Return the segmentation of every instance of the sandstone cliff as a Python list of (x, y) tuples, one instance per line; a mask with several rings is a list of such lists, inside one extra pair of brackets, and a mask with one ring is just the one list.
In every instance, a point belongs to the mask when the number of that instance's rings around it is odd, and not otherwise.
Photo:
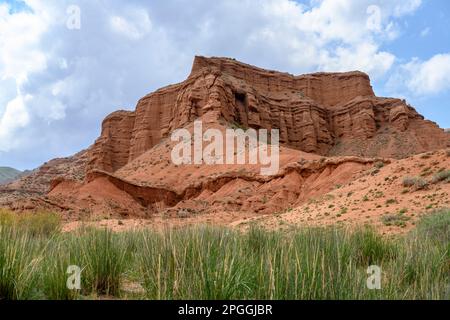
[[(399, 99), (375, 97), (367, 74), (359, 72), (335, 73), (317, 73), (298, 76), (257, 68), (231, 59), (196, 57), (189, 77), (181, 83), (165, 87), (147, 95), (138, 101), (135, 111), (116, 111), (103, 120), (101, 135), (88, 150), (70, 158), (52, 160), (31, 174), (0, 190), (0, 207), (5, 194), (19, 193), (19, 201), (12, 201), (8, 196), (6, 204), (18, 210), (30, 210), (42, 207), (63, 212), (71, 219), (87, 215), (98, 214), (108, 217), (138, 216), (147, 217), (161, 214), (165, 217), (182, 212), (209, 213), (237, 212), (256, 213), (273, 213), (296, 207), (312, 199), (332, 191), (336, 186), (346, 184), (372, 173), (375, 164), (389, 164), (396, 158), (406, 158), (416, 154), (450, 147), (450, 136), (432, 122), (426, 120), (404, 101)], [(170, 161), (170, 153), (174, 144), (167, 138), (177, 127), (192, 130), (194, 120), (199, 118), (206, 122), (208, 127), (223, 130), (229, 127), (280, 129), (280, 170), (278, 174), (268, 177), (259, 176), (260, 166), (248, 165), (177, 166)]]
[(227, 122), (253, 128), (280, 129), (280, 141), (291, 148), (322, 155), (343, 155), (378, 156), (400, 158), (413, 154), (448, 147), (449, 137), (434, 123), (427, 121), (402, 99), (379, 98), (374, 95), (368, 75), (360, 72), (336, 73), (320, 73), (298, 76), (258, 68), (229, 59), (196, 57), (189, 78), (181, 83), (163, 88), (140, 99), (134, 112), (117, 111), (105, 119), (101, 136), (90, 150), (88, 170), (99, 169), (112, 173), (149, 150), (176, 128), (181, 128), (210, 111), (214, 111)]

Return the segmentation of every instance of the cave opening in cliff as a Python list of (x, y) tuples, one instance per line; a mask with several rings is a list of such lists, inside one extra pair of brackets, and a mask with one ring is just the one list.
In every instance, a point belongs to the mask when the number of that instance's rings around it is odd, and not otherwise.
[(249, 125), (248, 124), (248, 109), (247, 98), (246, 93), (238, 92), (234, 92), (236, 108), (237, 108), (237, 115), (236, 113), (237, 118), (236, 121), (241, 124), (245, 126)]
[(235, 92), (235, 98), (237, 103), (244, 104), (245, 106), (246, 100), (246, 94), (244, 93)]

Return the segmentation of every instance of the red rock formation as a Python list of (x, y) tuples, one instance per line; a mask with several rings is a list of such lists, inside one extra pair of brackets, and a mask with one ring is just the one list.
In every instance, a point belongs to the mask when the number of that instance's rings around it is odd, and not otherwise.
[[(28, 208), (30, 199), (34, 197), (41, 197), (46, 195), (51, 188), (53, 181), (69, 180), (81, 183), (85, 179), (86, 165), (88, 161), (88, 152), (84, 150), (70, 157), (53, 159), (34, 170), (14, 181), (8, 184), (0, 186), (0, 208), (5, 206), (15, 208)], [(37, 205), (31, 205), (32, 208)]]
[[(87, 152), (70, 159), (53, 161), (36, 172), (33, 179), (23, 180), (39, 186), (37, 194), (42, 195), (51, 187), (51, 193), (35, 202), (71, 213), (96, 211), (106, 214), (147, 216), (167, 207), (239, 211), (271, 213), (298, 205), (309, 198), (327, 193), (336, 185), (352, 181), (380, 160), (375, 158), (402, 158), (423, 152), (450, 147), (450, 136), (434, 123), (427, 121), (403, 100), (376, 97), (366, 74), (359, 72), (335, 73), (320, 73), (298, 76), (258, 68), (229, 59), (196, 57), (190, 75), (184, 82), (163, 88), (140, 99), (134, 111), (116, 111), (103, 120), (101, 135)], [(252, 128), (279, 129), (282, 146), (280, 153), (280, 174), (264, 178), (258, 175), (260, 167), (250, 165), (218, 166), (176, 166), (170, 161), (171, 143), (168, 137), (175, 129), (184, 127), (191, 131), (194, 120), (201, 117), (211, 127), (223, 130), (230, 126)], [(327, 160), (324, 156), (339, 156)], [(85, 170), (87, 179), (82, 182)]]
[(131, 138), (135, 120), (135, 116), (134, 112), (124, 111), (118, 111), (111, 114), (103, 121), (102, 128), (102, 132), (101, 136), (90, 149), (90, 153), (89, 162), (87, 166), (88, 172), (95, 168), (112, 172), (113, 172), (128, 163)]
[[(146, 96), (139, 101), (135, 113), (125, 112), (114, 113), (104, 121), (102, 134), (90, 152), (89, 170), (98, 169), (113, 172), (149, 150), (175, 129), (182, 127), (208, 112), (212, 111), (230, 123), (237, 123), (243, 127), (280, 129), (280, 142), (297, 149), (318, 154), (373, 156), (378, 155), (381, 136), (387, 129), (390, 133), (382, 151), (383, 156), (400, 158), (410, 154), (447, 147), (449, 137), (433, 123), (424, 121), (420, 115), (403, 101), (398, 99), (376, 98), (367, 75), (360, 72), (336, 73), (320, 73), (298, 76), (262, 69), (238, 62), (232, 59), (196, 57), (190, 75), (187, 80), (179, 84), (166, 87)], [(401, 140), (414, 143), (414, 146), (398, 147), (396, 135), (402, 133)], [(357, 148), (353, 145), (356, 140), (361, 145)], [(430, 135), (435, 138), (430, 141)]]
[(48, 161), (38, 168), (21, 177), (17, 180), (10, 183), (2, 187), (2, 190), (17, 191), (26, 192), (26, 193), (43, 195), (47, 193), (51, 184), (51, 180), (63, 178), (64, 179), (82, 182), (85, 178), (86, 166), (88, 159), (88, 155), (87, 150), (84, 150), (70, 157), (62, 158), (58, 158)]

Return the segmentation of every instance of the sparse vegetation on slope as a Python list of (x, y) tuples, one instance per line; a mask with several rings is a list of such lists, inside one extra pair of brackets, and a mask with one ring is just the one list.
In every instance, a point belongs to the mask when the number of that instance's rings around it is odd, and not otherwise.
[(432, 179), (432, 183), (438, 183), (442, 181), (449, 181), (450, 183), (450, 170), (446, 170), (439, 172), (434, 175)]
[[(86, 228), (70, 233), (61, 233), (54, 226), (52, 217), (42, 212), (40, 219), (34, 217), (18, 218), (6, 212), (0, 213), (0, 298), (13, 299), (62, 299), (110, 297), (161, 299), (448, 299), (450, 244), (450, 210), (442, 210), (422, 219), (415, 230), (408, 235), (393, 239), (384, 238), (370, 229), (351, 230), (335, 228), (311, 228), (286, 231), (266, 231), (252, 226), (247, 232), (229, 229), (204, 226), (191, 227), (155, 232), (148, 230), (114, 233), (110, 231)], [(82, 270), (82, 287), (80, 291), (70, 291), (66, 287), (68, 265), (78, 265)], [(379, 265), (382, 269), (381, 290), (369, 290), (366, 286), (368, 265)], [(49, 222), (49, 228), (21, 228), (15, 219), (30, 219)], [(129, 283), (143, 290), (130, 291)]]
[(403, 186), (406, 187), (413, 187), (417, 190), (421, 190), (427, 187), (428, 186), (428, 182), (424, 179), (420, 177), (405, 177), (403, 180)]
[(404, 216), (404, 213), (399, 213), (397, 214), (389, 214), (382, 216), (381, 221), (382, 219), (383, 224), (387, 226), (391, 226), (406, 227), (406, 222), (411, 218)]

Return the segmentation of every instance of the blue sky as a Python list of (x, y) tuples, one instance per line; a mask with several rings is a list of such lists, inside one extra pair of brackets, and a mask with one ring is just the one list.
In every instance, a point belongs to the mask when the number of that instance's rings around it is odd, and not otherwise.
[[(411, 59), (418, 58), (423, 61), (428, 60), (437, 54), (450, 53), (450, 2), (446, 0), (423, 0), (420, 7), (414, 14), (406, 16), (403, 22), (403, 30), (400, 36), (396, 39), (383, 45), (382, 48), (387, 51), (392, 52), (398, 59), (400, 64), (408, 63)], [(448, 85), (447, 88), (436, 94), (414, 95), (414, 93), (404, 89), (399, 89), (398, 94), (405, 96), (410, 103), (422, 114), (427, 118), (437, 122), (441, 127), (450, 128), (450, 91)], [(377, 94), (389, 96), (394, 93), (386, 87), (386, 82), (390, 79), (385, 77), (376, 82), (374, 86)]]
[[(305, 1), (283, 0), (180, 0), (158, 1), (130, 0), (94, 1), (86, 0), (26, 0), (20, 1), (0, 0), (0, 166), (10, 166), (22, 169), (31, 169), (52, 158), (70, 155), (92, 144), (99, 134), (101, 121), (107, 114), (118, 109), (134, 109), (137, 99), (160, 87), (181, 81), (188, 75), (194, 55), (227, 56), (262, 67), (298, 74), (317, 71), (337, 71), (360, 70), (369, 73), (377, 95), (403, 97), (428, 119), (437, 122), (441, 127), (450, 128), (450, 2), (446, 0), (317, 0)], [(70, 29), (66, 25), (74, 17), (71, 5), (80, 10), (80, 28)]]

